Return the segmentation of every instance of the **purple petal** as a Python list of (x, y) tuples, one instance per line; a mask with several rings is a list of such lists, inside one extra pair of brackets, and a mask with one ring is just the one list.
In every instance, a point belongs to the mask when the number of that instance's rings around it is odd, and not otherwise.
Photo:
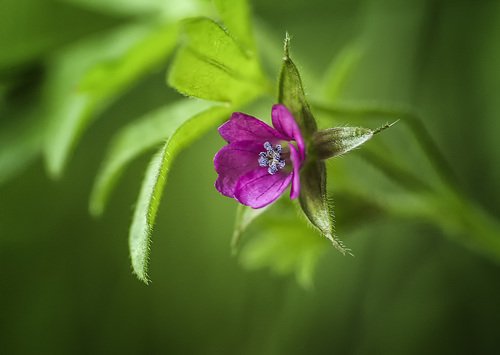
[(286, 137), (287, 137), (287, 140), (296, 140), (301, 160), (305, 160), (305, 148), (303, 139), (299, 128), (293, 116), (285, 106), (281, 104), (275, 104), (272, 109), (272, 122), (277, 131)]
[(273, 175), (269, 174), (265, 168), (258, 168), (248, 173), (241, 177), (236, 186), (235, 197), (240, 203), (255, 208), (261, 208), (273, 202), (281, 195), (291, 182), (292, 178), (292, 174), (288, 174), (281, 172)]
[(240, 141), (256, 141), (263, 142), (267, 141), (274, 143), (285, 138), (279, 132), (265, 123), (253, 117), (239, 112), (234, 112), (229, 121), (220, 126), (218, 130), (221, 136), (229, 143)]
[(215, 155), (214, 162), (215, 170), (219, 175), (215, 183), (215, 186), (220, 193), (233, 199), (237, 181), (244, 175), (250, 171), (255, 169), (260, 166), (258, 164), (259, 152), (263, 150), (262, 144), (250, 141), (238, 141), (225, 146)]
[(292, 199), (294, 199), (298, 197), (300, 193), (300, 169), (302, 162), (299, 153), (296, 148), (292, 145), (289, 145), (290, 151), (290, 158), (292, 162), (293, 169), (292, 176), (293, 176), (291, 188), (290, 197)]

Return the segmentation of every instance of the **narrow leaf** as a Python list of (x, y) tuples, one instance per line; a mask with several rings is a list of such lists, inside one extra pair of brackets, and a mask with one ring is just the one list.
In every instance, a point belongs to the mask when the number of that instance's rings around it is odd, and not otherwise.
[(164, 26), (134, 25), (78, 44), (57, 55), (49, 65), (45, 101), (47, 102), (46, 115), (50, 119), (44, 150), (48, 172), (55, 178), (60, 176), (69, 157), (80, 137), (96, 115), (127, 89), (135, 81), (152, 68), (166, 59), (174, 47), (177, 36), (176, 26), (168, 25)]
[(286, 35), (284, 47), (284, 55), (279, 84), (279, 102), (285, 105), (290, 110), (302, 131), (304, 137), (310, 137), (317, 129), (316, 122), (311, 112), (305, 96), (300, 74), (297, 68), (289, 56), (290, 38)]
[(326, 187), (326, 170), (325, 163), (319, 160), (315, 160), (308, 163), (301, 171), (301, 192), (299, 197), (299, 201), (302, 209), (309, 220), (325, 237), (329, 239), (336, 248), (345, 255), (350, 252), (335, 235), (334, 220), (334, 214), (333, 207), (328, 199)]
[(166, 181), (166, 171), (163, 167), (167, 145), (165, 144), (153, 158), (149, 165), (144, 178), (135, 210), (129, 236), (129, 246), (131, 259), (134, 272), (140, 280), (148, 284), (149, 280), (147, 275), (151, 238), (150, 238), (160, 199), (156, 197), (161, 194)]
[(154, 225), (159, 204), (161, 200), (169, 169), (173, 161), (177, 155), (184, 147), (216, 125), (222, 122), (230, 113), (230, 108), (224, 107), (212, 107), (209, 114), (196, 116), (186, 122), (175, 131), (151, 162), (143, 182), (136, 206), (129, 234), (129, 243), (133, 269), (138, 278), (147, 284), (149, 282), (147, 274), (148, 268), (149, 248), (151, 237), (151, 233)]
[(111, 192), (127, 165), (136, 157), (163, 142), (181, 125), (195, 115), (212, 115), (213, 110), (209, 108), (210, 103), (198, 100), (190, 99), (184, 99), (184, 100), (168, 105), (147, 114), (123, 128), (114, 138), (106, 157), (96, 179), (92, 192), (90, 202), (90, 210), (93, 215), (101, 215)]
[(168, 54), (172, 51), (176, 41), (178, 32), (178, 26), (169, 24), (157, 28), (153, 27), (148, 33), (124, 53), (118, 57), (103, 61), (96, 64), (88, 71), (82, 79), (78, 89), (82, 92), (86, 92), (102, 101), (123, 89), (150, 69), (165, 61)]

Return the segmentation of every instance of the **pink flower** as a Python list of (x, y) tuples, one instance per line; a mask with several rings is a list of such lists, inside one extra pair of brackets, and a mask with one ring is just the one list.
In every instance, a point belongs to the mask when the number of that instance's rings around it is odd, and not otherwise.
[(220, 193), (228, 197), (234, 198), (242, 204), (255, 208), (261, 208), (275, 201), (291, 183), (291, 192), (289, 196), (293, 199), (299, 197), (300, 187), (300, 169), (305, 158), (305, 146), (300, 130), (292, 115), (284, 105), (278, 104), (272, 107), (272, 123), (274, 128), (251, 116), (238, 112), (233, 113), (229, 121), (219, 127), (219, 133), (229, 144), (225, 146), (215, 155), (214, 160), (215, 169), (219, 176), (214, 185)]

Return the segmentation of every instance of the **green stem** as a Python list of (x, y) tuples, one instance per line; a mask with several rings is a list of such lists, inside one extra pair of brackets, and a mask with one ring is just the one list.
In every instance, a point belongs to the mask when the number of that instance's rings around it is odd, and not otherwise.
[(456, 176), (432, 137), (417, 114), (410, 109), (399, 107), (383, 105), (327, 105), (312, 101), (312, 107), (331, 115), (356, 116), (364, 117), (379, 116), (398, 118), (405, 122), (416, 137), (422, 149), (443, 181), (445, 185), (431, 186), (411, 172), (401, 169), (398, 165), (378, 154), (369, 150), (362, 151), (369, 161), (376, 161), (378, 166), (388, 178), (414, 192), (406, 199), (397, 197), (393, 199), (387, 196), (381, 202), (369, 194), (363, 197), (375, 203), (392, 214), (413, 218), (417, 216), (433, 223), (447, 234), (463, 244), (482, 253), (494, 258), (496, 261), (500, 260), (500, 223), (483, 209), (466, 199), (458, 185)]
[(493, 259), (496, 263), (500, 261), (500, 222), (479, 206), (475, 205), (458, 195), (452, 190), (410, 192), (403, 194), (386, 194), (382, 196), (367, 190), (362, 191), (358, 188), (346, 186), (345, 191), (358, 200), (366, 201), (375, 206), (389, 215), (412, 220), (419, 219), (433, 224), (452, 240)]
[[(449, 199), (441, 198), (441, 202), (446, 202), (442, 206), (437, 205), (436, 213), (439, 217), (444, 208), (451, 208), (451, 213), (449, 213), (449, 219), (453, 221), (456, 228), (456, 233), (466, 245), (478, 250), (494, 258), (498, 262), (500, 259), (500, 223), (482, 208), (465, 199), (461, 196), (450, 190)], [(443, 220), (443, 224), (447, 223)]]

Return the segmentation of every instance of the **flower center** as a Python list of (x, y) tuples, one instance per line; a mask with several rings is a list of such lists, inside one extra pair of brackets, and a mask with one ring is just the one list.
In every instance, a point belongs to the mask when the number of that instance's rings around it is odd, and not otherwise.
[(267, 150), (264, 152), (260, 152), (258, 160), (259, 166), (268, 168), (268, 173), (272, 175), (276, 174), (277, 172), (285, 167), (286, 163), (284, 159), (281, 159), (282, 145), (278, 144), (273, 148), (272, 144), (266, 141), (263, 146)]

